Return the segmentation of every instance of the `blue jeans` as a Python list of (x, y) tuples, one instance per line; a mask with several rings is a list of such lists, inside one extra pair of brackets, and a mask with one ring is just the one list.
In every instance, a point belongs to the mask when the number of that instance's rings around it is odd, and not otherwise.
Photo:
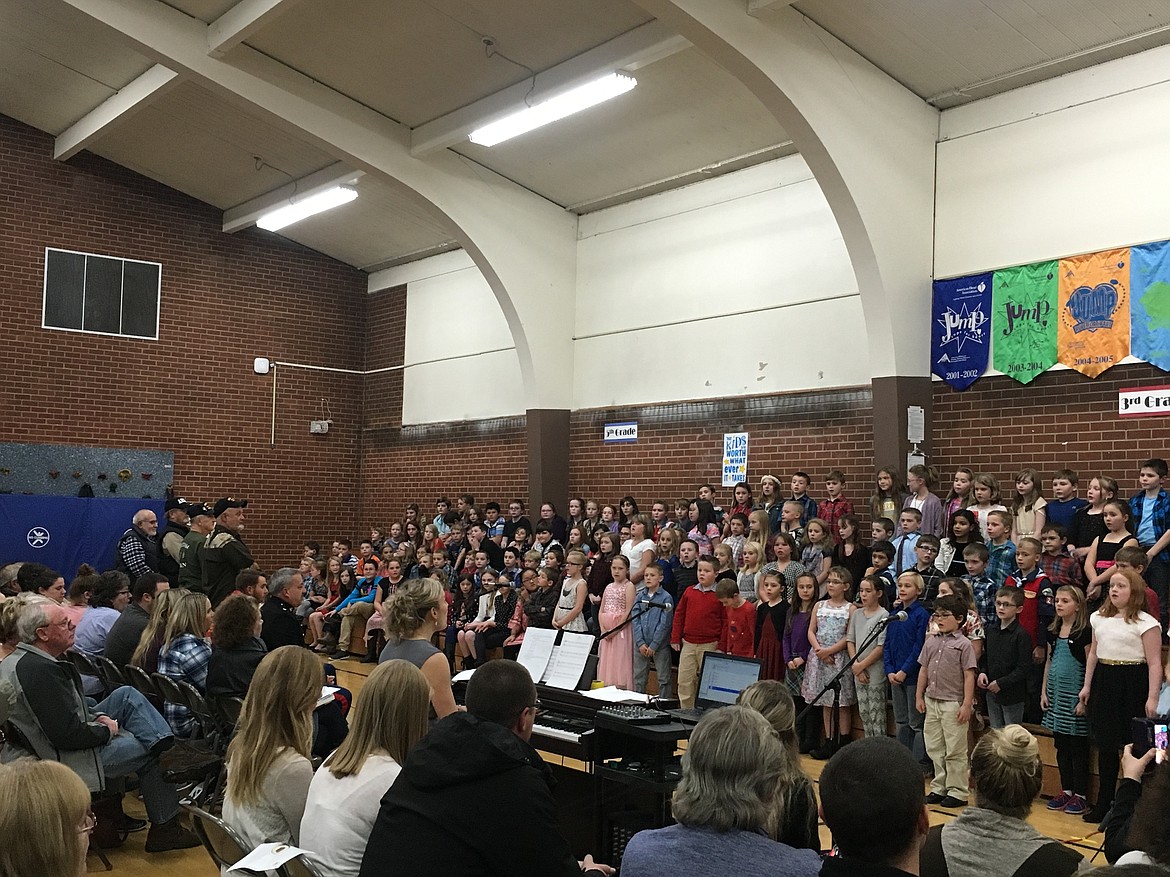
[(901, 685), (894, 684), (890, 685), (891, 698), (895, 717), (897, 739), (912, 752), (915, 759), (921, 763), (925, 762), (926, 756), (923, 733), (925, 715), (916, 709), (916, 681), (907, 680)]
[(1024, 720), (1026, 700), (1015, 704), (1003, 704), (999, 702), (998, 696), (990, 691), (986, 691), (986, 701), (990, 726), (994, 729), (1000, 729), (1010, 724), (1021, 724)]
[(171, 729), (159, 713), (138, 690), (123, 685), (96, 706), (95, 710), (117, 721), (120, 732), (98, 750), (108, 777), (121, 777), (131, 773), (138, 775), (142, 795), (150, 822), (157, 824), (166, 822), (178, 815), (180, 808), (176, 787), (164, 780), (157, 756), (150, 754), (150, 748), (160, 741), (173, 736)]

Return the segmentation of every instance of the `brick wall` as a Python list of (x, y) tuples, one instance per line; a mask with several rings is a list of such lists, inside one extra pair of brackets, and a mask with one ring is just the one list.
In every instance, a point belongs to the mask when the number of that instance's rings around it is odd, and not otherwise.
[(1120, 418), (1116, 412), (1119, 388), (1164, 385), (1168, 376), (1148, 363), (1116, 366), (1092, 381), (1071, 370), (1049, 371), (1026, 386), (1004, 376), (984, 377), (963, 393), (957, 392), (941, 382), (936, 383), (933, 401), (935, 463), (943, 474), (947, 487), (954, 468), (964, 465), (996, 475), (1006, 496), (1014, 492), (1014, 477), (1021, 468), (1034, 467), (1040, 472), (1045, 495), (1049, 495), (1053, 469), (1067, 467), (1079, 471), (1082, 493), (1092, 475), (1100, 473), (1117, 478), (1126, 495), (1137, 490), (1136, 479), (1141, 460), (1170, 453), (1170, 423), (1164, 418)]
[[(323, 539), (355, 526), (360, 437), (360, 377), (279, 368), (276, 447), (269, 444), (273, 377), (252, 374), (254, 356), (340, 368), (361, 368), (361, 345), (354, 345), (367, 303), (363, 273), (257, 229), (226, 236), (217, 210), (86, 152), (65, 164), (52, 161), (53, 138), (0, 115), (0, 167), (4, 167), (5, 187), (0, 196), (0, 286), (4, 299), (4, 319), (0, 323), (0, 413), (10, 440), (174, 450), (176, 491), (190, 498), (210, 499), (225, 494), (250, 497), (246, 536), (260, 562), (269, 568), (296, 558), (303, 535)], [(162, 262), (163, 278), (159, 342), (40, 329), (45, 246)], [(334, 424), (328, 436), (309, 436), (307, 421), (321, 417), (321, 400), (326, 398)]]
[[(677, 498), (693, 496), (700, 484), (713, 482), (724, 506), (732, 504), (732, 490), (719, 488), (724, 432), (749, 432), (748, 471), (756, 495), (761, 474), (775, 474), (785, 485), (794, 470), (803, 469), (813, 476), (812, 496), (822, 499), (824, 475), (836, 467), (846, 474), (846, 495), (858, 506), (867, 498), (872, 477), (872, 399), (868, 388), (835, 392), (803, 393), (616, 409), (602, 409), (574, 412), (571, 421), (570, 481), (574, 494), (611, 503), (628, 493), (645, 506), (659, 498), (672, 504)], [(638, 420), (639, 431), (637, 443), (607, 445), (601, 440), (604, 423)]]

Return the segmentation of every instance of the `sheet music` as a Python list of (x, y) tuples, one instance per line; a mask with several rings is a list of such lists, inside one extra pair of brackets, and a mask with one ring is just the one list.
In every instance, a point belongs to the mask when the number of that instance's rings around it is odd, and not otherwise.
[(557, 630), (529, 627), (524, 633), (524, 638), (516, 661), (526, 668), (534, 682), (538, 681), (543, 677), (548, 666), (556, 642)]
[(594, 639), (592, 635), (563, 631), (560, 645), (555, 647), (552, 651), (543, 683), (551, 687), (574, 691), (584, 671), (585, 665), (593, 647)]

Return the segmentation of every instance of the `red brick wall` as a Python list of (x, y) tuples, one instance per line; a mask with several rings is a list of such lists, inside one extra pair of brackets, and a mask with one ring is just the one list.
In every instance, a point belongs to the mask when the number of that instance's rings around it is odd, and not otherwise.
[[(649, 503), (660, 498), (672, 504), (677, 498), (693, 496), (701, 483), (713, 482), (723, 505), (732, 504), (732, 490), (719, 487), (724, 432), (749, 432), (748, 474), (757, 496), (760, 476), (772, 473), (786, 485), (792, 471), (805, 470), (815, 479), (810, 492), (817, 500), (824, 498), (823, 478), (830, 469), (839, 468), (847, 475), (846, 495), (859, 507), (868, 497), (872, 480), (872, 450), (871, 395), (868, 388), (836, 392), (802, 393), (619, 409), (602, 409), (574, 412), (571, 421), (570, 481), (574, 494), (611, 503), (628, 493), (648, 510)], [(604, 423), (638, 420), (639, 430), (637, 443), (607, 445), (601, 440)]]
[[(252, 374), (254, 356), (340, 368), (362, 368), (358, 338), (366, 302), (364, 274), (258, 229), (226, 236), (217, 210), (86, 152), (66, 164), (52, 161), (53, 138), (0, 115), (0, 161), (6, 183), (0, 198), (0, 287), (4, 295), (4, 318), (0, 323), (0, 411), (8, 440), (174, 450), (176, 491), (190, 498), (208, 499), (227, 494), (251, 498), (245, 533), (259, 561), (268, 568), (296, 559), (302, 537), (326, 538), (355, 527), (360, 441), (360, 377), (280, 368), (275, 447), (269, 445), (273, 377)], [(143, 341), (41, 329), (44, 248), (48, 246), (163, 263), (160, 341)], [(321, 399), (327, 399), (334, 425), (327, 437), (309, 436), (308, 420), (320, 418)]]
[(1049, 496), (1053, 469), (1068, 467), (1080, 473), (1082, 494), (1089, 480), (1098, 472), (1117, 478), (1126, 494), (1137, 490), (1137, 472), (1142, 459), (1170, 454), (1170, 422), (1165, 418), (1120, 418), (1117, 413), (1119, 388), (1170, 384), (1167, 375), (1149, 364), (1118, 365), (1092, 381), (1071, 370), (1047, 371), (1026, 387), (1005, 376), (983, 377), (965, 392), (957, 392), (941, 382), (935, 383), (933, 440), (936, 460), (947, 486), (955, 468), (964, 465), (996, 475), (1006, 496), (1014, 492), (1014, 477), (1021, 468), (1032, 467), (1040, 472), (1045, 496)]

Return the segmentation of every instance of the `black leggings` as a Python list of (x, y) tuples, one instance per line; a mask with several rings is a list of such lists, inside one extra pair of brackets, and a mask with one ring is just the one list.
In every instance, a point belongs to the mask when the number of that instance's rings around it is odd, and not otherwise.
[(1087, 797), (1089, 789), (1089, 757), (1090, 745), (1088, 736), (1077, 736), (1053, 733), (1062, 790)]
[(486, 660), (488, 651), (501, 646), (506, 639), (510, 636), (511, 632), (507, 626), (498, 626), (485, 631), (481, 631), (476, 634), (475, 643), (477, 658), (481, 661)]
[(1120, 750), (1115, 746), (1107, 744), (1102, 744), (1097, 747), (1097, 760), (1099, 783), (1099, 789), (1097, 801), (1097, 808), (1102, 809), (1112, 804), (1115, 794), (1120, 768)]

